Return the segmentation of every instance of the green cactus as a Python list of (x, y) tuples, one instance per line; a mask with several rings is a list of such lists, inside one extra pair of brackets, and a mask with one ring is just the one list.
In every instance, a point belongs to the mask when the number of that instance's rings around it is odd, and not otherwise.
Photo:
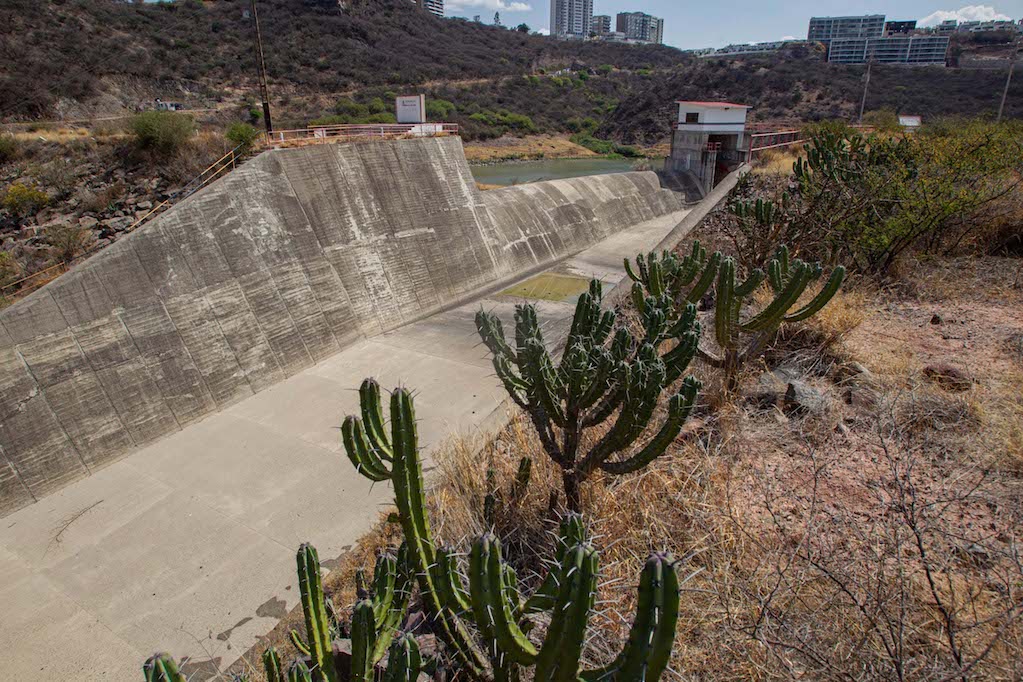
[[(579, 297), (562, 360), (557, 365), (546, 347), (534, 306), (526, 303), (515, 308), (515, 349), (506, 341), (501, 320), (482, 309), (476, 315), (477, 331), (492, 355), (495, 370), (514, 402), (528, 414), (547, 455), (560, 467), (569, 510), (580, 510), (580, 486), (597, 468), (617, 475), (638, 470), (663, 453), (679, 432), (692, 408), (700, 383), (689, 376), (669, 404), (669, 415), (656, 436), (639, 448), (636, 443), (651, 421), (660, 394), (682, 374), (696, 353), (698, 338), (695, 307), (686, 306), (678, 315), (667, 294), (648, 298), (646, 338), (639, 344), (624, 327), (614, 332), (616, 313), (601, 308), (602, 287), (599, 281), (593, 279), (588, 290)], [(580, 452), (584, 431), (610, 419), (615, 414), (613, 427), (586, 452)], [(674, 348), (659, 356), (657, 348), (671, 340)]]
[[(383, 424), (379, 385), (371, 379), (366, 379), (360, 389), (362, 420), (352, 415), (346, 418), (342, 427), (343, 439), (347, 455), (358, 471), (371, 480), (390, 480), (394, 488), (398, 517), (407, 545), (409, 568), (416, 577), (425, 609), (437, 634), (449, 649), (458, 666), (474, 676), (484, 675), (487, 668), (487, 659), (477, 646), (461, 617), (465, 612), (465, 604), (458, 599), (463, 591), (460, 584), (452, 584), (457, 573), (439, 561), (426, 510), (413, 401), (410, 392), (400, 387), (392, 393), (390, 401), (391, 438), (384, 444), (381, 435), (367, 420), (377, 420)], [(389, 462), (383, 448), (385, 444), (390, 449)]]
[(416, 682), (422, 669), (423, 664), (418, 645), (414, 637), (409, 633), (405, 633), (394, 638), (389, 650), (385, 682)]
[(150, 657), (143, 665), (143, 670), (145, 677), (145, 682), (187, 682), (186, 677), (181, 673), (178, 665), (170, 655), (165, 653), (157, 653)]
[[(789, 313), (810, 284), (820, 278), (822, 271), (820, 264), (810, 264), (798, 259), (790, 259), (787, 247), (781, 246), (768, 264), (767, 280), (775, 293), (774, 299), (758, 313), (744, 316), (742, 312), (747, 300), (766, 279), (763, 270), (754, 270), (745, 282), (737, 283), (735, 262), (727, 257), (720, 267), (715, 293), (715, 337), (721, 353), (715, 354), (701, 347), (698, 352), (701, 358), (713, 366), (724, 370), (729, 391), (737, 387), (738, 373), (745, 363), (758, 356), (782, 324), (805, 320), (820, 311), (837, 293), (844, 278), (845, 269), (840, 266), (835, 268), (827, 281), (814, 298), (801, 308)], [(751, 339), (743, 346), (742, 335), (751, 335)]]
[[(412, 568), (416, 571), (423, 603), (464, 675), (470, 679), (503, 682), (517, 682), (522, 666), (535, 666), (534, 680), (613, 680), (617, 682), (658, 679), (668, 663), (678, 615), (678, 581), (674, 563), (668, 555), (651, 555), (640, 579), (638, 609), (626, 648), (611, 665), (596, 671), (580, 671), (580, 661), (589, 615), (594, 607), (597, 573), (597, 553), (587, 542), (585, 526), (577, 513), (562, 518), (553, 567), (532, 595), (524, 600), (516, 573), (503, 559), (500, 540), (489, 532), (475, 542), (470, 553), (467, 591), (453, 552), (434, 546), (425, 507), (412, 400), (408, 390), (398, 388), (391, 395), (392, 453), (391, 479)], [(358, 647), (367, 652), (375, 614), (370, 600), (363, 600), (356, 608), (352, 629), (354, 666), (353, 679), (367, 681), (365, 657), (354, 653)], [(368, 469), (361, 465), (372, 449), (362, 425), (348, 424), (348, 433), (363, 434), (363, 441), (354, 438), (348, 455), (365, 476)], [(551, 621), (539, 646), (530, 637), (533, 613), (548, 612)], [(391, 645), (391, 657), (400, 654), (405, 660), (415, 658), (411, 642), (401, 640), (409, 636), (398, 636)], [(464, 626), (462, 619), (473, 621), (478, 640)], [(372, 400), (379, 389), (374, 383), (364, 394)], [(394, 675), (401, 677), (408, 668), (395, 666)], [(645, 360), (649, 365), (657, 356)]]
[(706, 251), (698, 241), (694, 241), (690, 254), (681, 259), (672, 252), (664, 250), (659, 259), (656, 253), (651, 252), (646, 258), (641, 254), (636, 257), (636, 269), (634, 270), (629, 259), (625, 258), (624, 263), (627, 274), (634, 282), (632, 290), (633, 299), (642, 301), (647, 296), (660, 297), (667, 294), (677, 305), (685, 302), (696, 303), (703, 297), (712, 284), (721, 259), (721, 252), (715, 252), (708, 260)]
[(311, 658), (313, 666), (312, 673), (316, 682), (339, 682), (333, 659), (332, 635), (326, 600), (323, 590), (318, 554), (315, 548), (307, 543), (300, 545), (296, 558), (302, 607), (305, 621), (307, 641), (303, 641), (297, 632), (293, 630), (290, 634), (294, 644), (302, 653)]
[(289, 667), (287, 674), (287, 682), (315, 682), (313, 675), (306, 663), (301, 659), (296, 659)]
[(285, 675), (282, 668), (281, 659), (275, 647), (271, 646), (264, 651), (262, 657), (262, 661), (267, 682), (285, 682)]
[(410, 597), (410, 588), (407, 569), (407, 547), (403, 543), (397, 558), (389, 553), (378, 555), (372, 583), (372, 593), (365, 589), (362, 571), (357, 572), (357, 589), (359, 600), (354, 608), (351, 624), (352, 666), (352, 680), (359, 682), (371, 682), (374, 678), (374, 667), (385, 655), (397, 629), (405, 615)]

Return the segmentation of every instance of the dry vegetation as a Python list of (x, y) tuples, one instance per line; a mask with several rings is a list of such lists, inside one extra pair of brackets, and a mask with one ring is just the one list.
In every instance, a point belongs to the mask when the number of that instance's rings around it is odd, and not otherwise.
[(506, 137), (486, 142), (467, 143), (464, 148), (466, 159), (471, 163), (493, 162), (503, 160), (532, 159), (583, 158), (599, 156), (596, 153), (563, 137), (551, 136), (532, 136), (523, 138), (517, 137)]
[[(767, 401), (759, 388), (763, 367), (750, 370), (743, 399), (725, 395), (701, 366), (694, 369), (707, 382), (702, 413), (668, 453), (639, 474), (595, 480), (585, 488), (585, 507), (601, 556), (602, 579), (587, 657), (598, 664), (619, 649), (633, 613), (637, 570), (649, 550), (667, 548), (687, 560), (681, 621), (670, 679), (1019, 679), (1023, 672), (1023, 563), (1019, 543), (1023, 465), (1023, 290), (1018, 259), (964, 258), (904, 265), (897, 287), (856, 282), (820, 315), (782, 335), (767, 356), (768, 367), (796, 371), (826, 398), (821, 407), (806, 415)], [(439, 449), (430, 513), (442, 541), (463, 545), (484, 530), (482, 498), (491, 485), (498, 493), (496, 527), (521, 577), (529, 587), (552, 543), (551, 493), (560, 490), (560, 475), (544, 456), (527, 419), (517, 418), (492, 441), (456, 440)], [(375, 550), (399, 540), (397, 528), (384, 521), (340, 562), (327, 582), (342, 613), (353, 601), (353, 570), (371, 564)], [(532, 483), (522, 500), (502, 498), (524, 453), (534, 459)], [(945, 383), (925, 369), (950, 366), (960, 382)], [(294, 617), (269, 636), (280, 646)]]

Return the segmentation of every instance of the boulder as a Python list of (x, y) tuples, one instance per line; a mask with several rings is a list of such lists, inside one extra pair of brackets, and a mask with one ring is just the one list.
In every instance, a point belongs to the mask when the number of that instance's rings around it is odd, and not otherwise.
[(827, 396), (821, 391), (800, 380), (793, 380), (788, 383), (784, 397), (784, 404), (786, 411), (807, 414), (821, 414), (827, 410), (828, 402)]

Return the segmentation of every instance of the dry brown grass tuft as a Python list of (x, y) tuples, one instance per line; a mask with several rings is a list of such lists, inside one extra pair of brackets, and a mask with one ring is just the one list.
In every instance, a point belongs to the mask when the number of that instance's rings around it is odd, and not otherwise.
[(752, 172), (757, 175), (788, 176), (793, 173), (793, 165), (798, 157), (795, 148), (787, 147), (771, 149), (758, 152), (753, 164)]

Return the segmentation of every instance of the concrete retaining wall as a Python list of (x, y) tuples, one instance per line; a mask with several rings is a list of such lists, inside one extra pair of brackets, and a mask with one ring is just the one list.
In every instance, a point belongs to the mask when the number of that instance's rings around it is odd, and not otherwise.
[(166, 434), (259, 391), (331, 355), (360, 338), (377, 334), (461, 301), (476, 292), (572, 254), (632, 224), (680, 209), (684, 198), (660, 187), (655, 173), (631, 173), (554, 181), (484, 192), (477, 191), (457, 137), (355, 145), (325, 145), (267, 152), (0, 314), (0, 516), (13, 511)]

